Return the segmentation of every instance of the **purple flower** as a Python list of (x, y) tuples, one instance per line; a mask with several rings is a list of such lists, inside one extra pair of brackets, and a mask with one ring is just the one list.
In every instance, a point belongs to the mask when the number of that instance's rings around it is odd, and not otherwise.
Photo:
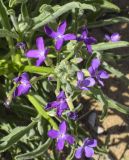
[(94, 79), (90, 77), (86, 78), (84, 78), (84, 73), (82, 71), (78, 71), (77, 74), (77, 81), (78, 79), (77, 83), (77, 87), (78, 87), (82, 90), (89, 90), (89, 88), (95, 85), (95, 80)]
[(24, 50), (26, 49), (26, 43), (22, 42), (18, 42), (16, 45), (16, 48), (20, 48)]
[(114, 33), (110, 36), (106, 34), (105, 36), (105, 40), (113, 42), (118, 42), (120, 39), (120, 34), (118, 33)]
[(38, 37), (36, 40), (36, 45), (38, 49), (36, 50), (30, 50), (26, 53), (26, 57), (31, 58), (36, 58), (37, 59), (36, 64), (36, 66), (40, 66), (45, 60), (48, 53), (49, 49), (45, 49), (44, 45), (44, 41), (42, 37)]
[(67, 114), (69, 118), (73, 120), (77, 120), (78, 116), (77, 112), (73, 112), (71, 111)]
[(76, 158), (79, 159), (81, 158), (83, 153), (85, 153), (85, 155), (88, 159), (89, 158), (93, 157), (94, 153), (94, 149), (93, 148), (97, 146), (97, 140), (93, 139), (86, 138), (83, 145), (76, 150), (75, 155)]
[(67, 24), (66, 21), (64, 21), (58, 26), (57, 31), (58, 32), (53, 31), (52, 29), (47, 26), (45, 26), (45, 31), (48, 36), (54, 39), (55, 39), (55, 47), (58, 52), (61, 48), (65, 40), (66, 41), (71, 40), (75, 40), (76, 38), (77, 37), (73, 34), (64, 34), (66, 29)]
[(99, 70), (100, 62), (101, 61), (97, 58), (94, 58), (91, 63), (91, 65), (88, 69), (89, 72), (92, 78), (95, 78), (99, 83), (99, 85), (100, 83), (103, 87), (104, 85), (101, 79), (108, 79), (109, 77), (108, 73), (107, 72), (103, 70)]
[(92, 48), (91, 44), (92, 44), (96, 43), (96, 39), (93, 37), (88, 37), (88, 32), (87, 28), (84, 28), (82, 31), (82, 32), (81, 36), (76, 39), (79, 41), (84, 41), (85, 44), (88, 52), (91, 53), (92, 53)]
[(14, 81), (19, 84), (18, 87), (17, 86), (14, 92), (14, 97), (19, 96), (21, 96), (23, 94), (27, 94), (29, 91), (31, 87), (30, 80), (29, 82), (29, 77), (27, 73), (23, 73), (21, 76), (14, 78)]
[(61, 117), (61, 116), (63, 112), (64, 111), (69, 109), (66, 99), (66, 97), (64, 91), (61, 91), (57, 97), (56, 96), (56, 101), (51, 102), (47, 104), (45, 108), (46, 110), (50, 110), (54, 108), (56, 108), (57, 112), (56, 110), (57, 116)]
[(74, 142), (74, 137), (66, 133), (67, 128), (66, 123), (64, 120), (63, 122), (61, 122), (59, 126), (59, 130), (57, 131), (58, 130), (53, 130), (53, 129), (48, 131), (48, 136), (53, 139), (57, 139), (56, 148), (56, 149), (60, 151), (63, 150), (65, 142), (65, 141), (70, 144), (73, 144)]

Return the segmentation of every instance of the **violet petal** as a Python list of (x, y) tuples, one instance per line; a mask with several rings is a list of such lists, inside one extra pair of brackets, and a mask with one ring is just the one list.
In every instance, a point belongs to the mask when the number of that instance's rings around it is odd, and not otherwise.
[(41, 53), (37, 50), (30, 50), (26, 53), (26, 57), (31, 58), (38, 58), (40, 54)]
[(67, 24), (66, 21), (64, 21), (58, 26), (57, 31), (58, 32), (63, 35), (65, 32)]
[(45, 51), (44, 50), (44, 41), (42, 37), (38, 37), (36, 40), (36, 44), (38, 49), (41, 50)]
[(66, 122), (64, 121), (62, 122), (61, 122), (59, 126), (59, 130), (60, 132), (65, 134), (66, 132), (66, 127), (67, 129)]
[(55, 130), (51, 129), (53, 130), (49, 130), (48, 132), (48, 136), (53, 139), (57, 138), (59, 134), (59, 132)]
[(83, 81), (84, 77), (84, 73), (82, 71), (78, 71), (77, 73), (77, 77), (78, 81)]
[(69, 144), (73, 144), (75, 139), (74, 138), (74, 137), (68, 134), (66, 134), (66, 140)]
[(109, 74), (105, 71), (104, 70), (100, 70), (98, 73), (98, 76), (103, 79), (108, 79), (109, 78)]
[(47, 35), (52, 38), (56, 38), (57, 37), (57, 33), (50, 28), (51, 27), (45, 26), (44, 29)]
[(88, 158), (93, 157), (94, 153), (94, 151), (91, 147), (85, 146), (84, 151), (85, 149), (85, 156)]
[(83, 151), (83, 147), (78, 147), (78, 148), (75, 153), (75, 157), (78, 159), (80, 159), (82, 156)]
[(75, 40), (76, 38), (77, 37), (73, 34), (65, 34), (63, 37), (65, 41), (71, 40)]
[(87, 139), (86, 141), (86, 145), (90, 147), (96, 147), (97, 145), (97, 140), (95, 139)]
[(64, 147), (65, 139), (61, 138), (58, 138), (57, 141), (56, 145), (56, 149), (60, 151), (63, 150)]
[(58, 52), (60, 50), (62, 46), (64, 41), (63, 38), (57, 38), (55, 43), (55, 47)]

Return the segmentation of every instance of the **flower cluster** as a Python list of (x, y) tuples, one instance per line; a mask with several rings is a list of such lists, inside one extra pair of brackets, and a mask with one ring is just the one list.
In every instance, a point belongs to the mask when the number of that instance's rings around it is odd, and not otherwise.
[[(49, 27), (50, 26), (45, 26), (44, 30), (46, 34), (50, 37), (54, 39), (55, 43), (55, 50), (60, 51), (65, 41), (73, 40), (77, 40), (79, 42), (81, 41), (85, 43), (86, 47), (88, 53), (92, 54), (93, 50), (92, 49), (92, 44), (96, 43), (96, 39), (93, 37), (88, 36), (88, 32), (87, 27), (83, 29), (81, 34), (78, 38), (76, 35), (70, 33), (66, 34), (65, 34), (67, 23), (66, 25), (66, 21), (63, 21), (58, 27), (56, 32)], [(90, 90), (94, 85), (99, 84), (104, 87), (103, 79), (105, 79), (109, 78), (109, 76), (107, 72), (99, 68), (101, 63), (99, 59), (95, 57), (95, 58), (92, 59), (91, 64), (88, 69), (89, 75), (90, 76), (86, 76), (84, 72), (81, 70), (77, 71), (77, 83), (76, 87), (81, 90)], [(60, 92), (56, 98), (56, 100), (48, 103), (45, 108), (46, 111), (52, 110), (52, 109), (56, 110), (56, 114), (59, 118), (63, 118), (63, 112), (68, 111), (67, 115), (70, 119), (75, 120), (78, 118), (77, 112), (70, 109), (68, 104), (66, 95), (64, 91), (60, 91)], [(67, 133), (67, 126), (65, 121), (62, 121), (59, 125), (59, 130), (56, 130), (52, 129), (48, 131), (48, 136), (53, 139), (56, 139), (56, 147), (59, 151), (63, 150), (66, 141), (70, 145), (74, 144), (75, 140), (74, 136), (71, 135)], [(49, 52), (49, 48), (45, 48), (44, 41), (43, 37), (38, 37), (36, 40), (36, 45), (37, 49), (33, 49), (29, 50), (25, 54), (27, 58), (35, 58), (36, 60), (36, 66), (39, 66), (43, 64), (43, 63), (46, 59)], [(20, 76), (15, 78), (14, 81), (16, 84), (16, 88), (14, 92), (14, 97), (19, 96), (23, 94), (27, 94), (31, 88), (31, 84), (27, 73), (22, 73)], [(75, 154), (76, 159), (80, 159), (84, 153), (87, 158), (93, 157), (94, 153), (94, 152), (93, 148), (97, 146), (97, 141), (94, 139), (85, 138), (83, 145), (77, 148)], [(105, 39), (109, 41), (115, 42), (119, 41), (120, 37), (118, 33), (114, 34), (110, 36), (105, 34)], [(21, 43), (20, 42), (17, 46), (21, 48), (22, 47), (25, 51), (25, 46)]]

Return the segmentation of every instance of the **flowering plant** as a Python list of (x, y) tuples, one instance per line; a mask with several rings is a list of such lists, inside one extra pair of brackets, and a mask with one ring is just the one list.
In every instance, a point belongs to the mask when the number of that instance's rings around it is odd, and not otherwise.
[[(101, 120), (108, 114), (108, 107), (129, 115), (129, 108), (115, 101), (107, 96), (103, 91), (104, 83), (107, 82), (111, 74), (128, 82), (121, 72), (110, 65), (108, 58), (105, 58), (104, 53), (110, 49), (122, 47), (128, 47), (129, 43), (125, 41), (120, 41), (120, 37), (119, 33), (107, 34), (102, 37), (102, 41), (106, 39), (106, 42), (98, 42), (94, 30), (95, 27), (102, 27), (116, 22), (109, 19), (103, 20), (100, 13), (108, 14), (108, 11), (119, 12), (119, 7), (112, 3), (106, 0), (94, 1), (86, 1), (82, 0), (76, 1), (48, 1), (37, 0), (32, 3), (28, 0), (6, 0), (6, 2), (0, 0), (0, 19), (1, 27), (0, 31), (1, 43), (0, 76), (1, 95), (0, 99), (1, 107), (1, 114), (2, 120), (0, 124), (0, 131), (1, 135), (0, 144), (0, 152), (9, 153), (9, 157), (14, 158), (18, 160), (23, 159), (56, 159), (54, 160), (63, 159), (69, 160), (76, 159), (90, 158), (94, 157), (94, 153), (101, 154), (104, 152), (100, 146), (97, 136), (84, 126), (82, 119), (87, 115), (85, 101), (84, 103), (80, 100), (86, 96), (101, 103), (102, 109)], [(117, 23), (123, 21), (124, 17), (117, 21)], [(94, 17), (92, 21), (89, 17)]]

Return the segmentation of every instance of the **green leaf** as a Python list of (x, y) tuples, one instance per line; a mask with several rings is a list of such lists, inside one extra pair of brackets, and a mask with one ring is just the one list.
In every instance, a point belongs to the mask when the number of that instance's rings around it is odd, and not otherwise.
[(107, 113), (107, 109), (110, 108), (115, 109), (120, 112), (125, 114), (129, 114), (129, 108), (128, 107), (124, 105), (119, 103), (120, 102), (117, 102), (114, 100), (105, 95), (100, 89), (95, 89), (93, 90), (95, 94), (96, 95), (92, 95), (103, 104), (105, 108), (103, 109), (106, 111), (103, 111), (104, 113), (102, 118), (104, 118), (105, 113)]
[(109, 63), (103, 62), (103, 67), (107, 70), (114, 75), (119, 78), (124, 76), (124, 74), (118, 70), (108, 64)]
[(53, 10), (51, 5), (44, 4), (40, 7), (39, 12), (41, 13), (45, 12), (52, 13), (55, 11)]
[(0, 37), (10, 37), (16, 39), (20, 38), (19, 37), (17, 33), (10, 31), (9, 31), (6, 29), (0, 29)]
[(113, 10), (117, 12), (120, 12), (120, 8), (114, 4), (106, 0), (103, 0), (103, 4), (100, 5), (101, 8)]
[(49, 67), (42, 67), (30, 66), (26, 66), (20, 70), (23, 70), (21, 71), (32, 73), (36, 73), (42, 75), (44, 73), (50, 73), (48, 74), (54, 73), (54, 69)]
[(26, 2), (26, 0), (10, 0), (9, 3), (9, 7), (13, 7), (18, 4), (21, 3)]
[(114, 17), (112, 18), (103, 20), (91, 23), (88, 24), (88, 28), (93, 28), (105, 26), (114, 24), (119, 23), (129, 23), (129, 18), (123, 17)]
[(19, 155), (15, 157), (16, 159), (17, 160), (22, 160), (33, 159), (44, 154), (44, 152), (48, 150), (48, 148), (50, 145), (52, 141), (51, 139), (48, 139), (45, 143), (41, 145), (36, 149), (31, 152)]
[(11, 30), (11, 27), (9, 21), (7, 8), (5, 6), (3, 2), (3, 0), (0, 0), (0, 19), (2, 24), (5, 29)]
[[(66, 4), (62, 6), (60, 7), (62, 8), (60, 8), (52, 14), (48, 16), (45, 18), (39, 15), (40, 16), (35, 18), (33, 18), (34, 24), (33, 28), (31, 29), (34, 30), (35, 30), (54, 20), (63, 14), (73, 9), (77, 8), (81, 9), (85, 10), (83, 9), (95, 11), (96, 9), (95, 7), (89, 4), (82, 3), (78, 2), (71, 2)], [(37, 22), (37, 21), (41, 21), (38, 23)], [(39, 20), (37, 19), (39, 18)]]
[(21, 13), (23, 21), (27, 20), (29, 17), (28, 10), (26, 4), (27, 3), (22, 3), (21, 8)]
[(40, 103), (38, 101), (34, 96), (29, 94), (30, 95), (27, 95), (28, 100), (31, 102), (39, 114), (50, 123), (53, 128), (54, 126), (54, 129), (57, 129), (58, 128), (56, 123), (54, 121), (47, 113), (44, 109), (42, 105), (40, 105)]
[(117, 102), (114, 100), (110, 98), (105, 95), (104, 95), (108, 102), (109, 109), (110, 108), (115, 109), (120, 112), (125, 114), (129, 114), (129, 107), (125, 106), (126, 105), (121, 104), (118, 102)]
[(124, 41), (121, 41), (117, 42), (110, 42), (100, 43), (93, 45), (92, 46), (93, 50), (101, 51), (111, 49), (123, 47), (129, 47), (129, 42)]
[[(11, 30), (11, 26), (9, 21), (7, 8), (5, 6), (3, 2), (3, 0), (0, 0), (0, 21), (4, 29), (7, 29), (9, 32)], [(9, 47), (12, 51), (13, 48), (13, 41), (10, 37), (6, 37), (7, 41), (8, 41)]]
[(109, 63), (103, 62), (103, 67), (111, 73), (118, 78), (120, 78), (124, 83), (124, 85), (128, 86), (129, 85), (129, 81), (128, 78), (125, 77), (124, 73), (123, 73), (117, 69), (116, 69), (108, 64)]
[(0, 141), (4, 141), (4, 142), (0, 144), (0, 152), (2, 152), (10, 148), (13, 144), (17, 142), (27, 133), (28, 133), (28, 132), (32, 127), (33, 129), (33, 127), (36, 123), (37, 122), (32, 122), (26, 127), (18, 127), (12, 130), (10, 134), (2, 138)]
[(107, 100), (103, 94), (104, 93), (100, 90), (102, 89), (97, 88), (93, 88), (93, 92), (96, 99), (99, 100), (99, 103), (100, 101), (103, 108), (101, 116), (101, 119), (105, 119), (103, 118), (107, 115), (108, 111), (108, 106), (109, 108)]

